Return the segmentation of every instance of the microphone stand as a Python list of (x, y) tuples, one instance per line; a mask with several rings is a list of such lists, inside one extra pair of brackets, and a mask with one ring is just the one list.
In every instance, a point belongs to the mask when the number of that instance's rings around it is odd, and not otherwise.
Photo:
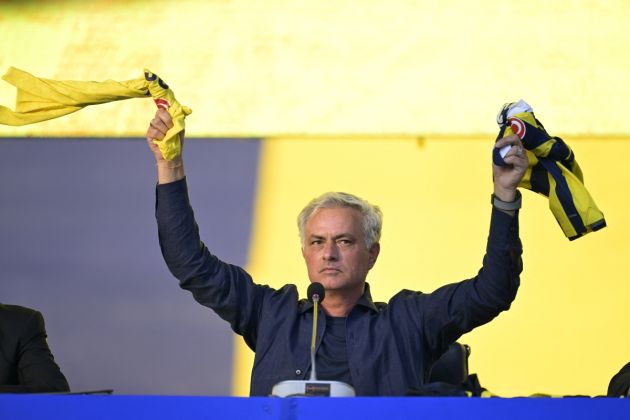
[(317, 380), (316, 369), (316, 345), (318, 314), (318, 303), (324, 299), (324, 287), (319, 283), (312, 283), (307, 292), (309, 298), (313, 303), (313, 322), (310, 354), (311, 360), (311, 371), (309, 380), (288, 380), (280, 382), (273, 386), (272, 391), (272, 396), (285, 397), (306, 396), (352, 397), (356, 395), (354, 389), (348, 384), (338, 381), (333, 381)]
[(319, 294), (315, 294), (312, 296), (313, 306), (313, 324), (311, 344), (311, 372), (309, 380), (312, 381), (316, 381), (316, 364), (315, 360), (316, 346), (316, 339), (318, 316), (318, 312)]

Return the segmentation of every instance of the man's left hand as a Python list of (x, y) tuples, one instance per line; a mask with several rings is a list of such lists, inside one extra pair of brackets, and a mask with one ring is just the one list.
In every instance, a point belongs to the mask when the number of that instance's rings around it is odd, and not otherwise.
[(507, 165), (503, 166), (493, 165), (494, 193), (501, 201), (512, 202), (516, 197), (516, 189), (519, 183), (522, 179), (528, 167), (529, 161), (525, 150), (520, 139), (515, 133), (499, 140), (495, 143), (495, 147), (499, 149), (507, 145), (511, 145), (512, 147), (503, 159)]

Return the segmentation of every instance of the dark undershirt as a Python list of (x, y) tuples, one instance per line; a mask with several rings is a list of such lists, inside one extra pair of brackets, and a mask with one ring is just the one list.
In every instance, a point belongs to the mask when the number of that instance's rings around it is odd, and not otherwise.
[(326, 329), (321, 343), (316, 355), (317, 380), (334, 380), (343, 382), (352, 386), (352, 384), (348, 362), (348, 358), (346, 346), (346, 317), (334, 317), (326, 316)]

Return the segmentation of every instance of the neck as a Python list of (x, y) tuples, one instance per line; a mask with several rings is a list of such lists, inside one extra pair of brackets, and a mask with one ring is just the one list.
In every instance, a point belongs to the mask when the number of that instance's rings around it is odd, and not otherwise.
[(363, 287), (350, 291), (326, 290), (326, 296), (321, 305), (327, 315), (334, 317), (347, 317), (350, 312), (363, 294), (364, 286)]

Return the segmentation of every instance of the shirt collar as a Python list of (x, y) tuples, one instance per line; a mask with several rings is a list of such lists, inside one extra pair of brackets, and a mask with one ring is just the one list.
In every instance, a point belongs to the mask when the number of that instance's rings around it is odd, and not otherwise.
[[(373, 311), (378, 312), (377, 306), (373, 303), (370, 291), (370, 286), (366, 281), (365, 285), (364, 292), (357, 302), (355, 306), (362, 306), (367, 308)], [(305, 313), (313, 307), (313, 303), (306, 299), (303, 299), (301, 307), (299, 312)]]

